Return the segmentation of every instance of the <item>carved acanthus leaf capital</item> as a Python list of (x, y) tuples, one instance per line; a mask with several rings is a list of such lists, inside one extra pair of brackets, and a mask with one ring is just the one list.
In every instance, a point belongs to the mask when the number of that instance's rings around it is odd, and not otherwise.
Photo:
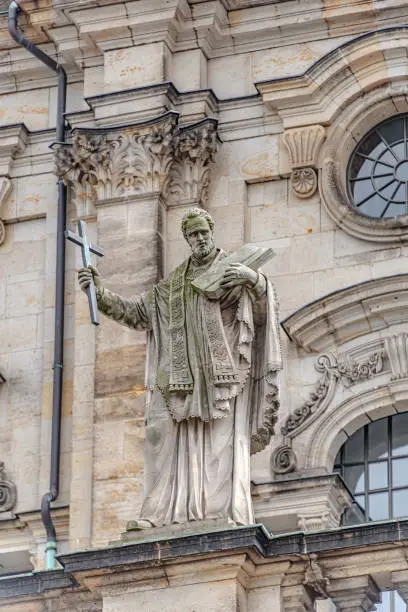
[(118, 128), (88, 129), (84, 128), (73, 130), (72, 144), (58, 147), (55, 156), (57, 174), (63, 177), (65, 184), (72, 184), (78, 204), (85, 204), (85, 213), (93, 202), (126, 196), (159, 194), (174, 200), (192, 200), (201, 204), (207, 200), (210, 169), (213, 163), (217, 145), (216, 120), (206, 119), (196, 124), (182, 128), (178, 128), (178, 113), (169, 112), (155, 120)]
[(213, 119), (206, 119), (197, 124), (181, 128), (178, 135), (175, 153), (175, 160), (172, 168), (169, 192), (169, 203), (176, 203), (206, 205), (207, 201), (210, 182), (210, 175), (218, 145), (217, 122)]

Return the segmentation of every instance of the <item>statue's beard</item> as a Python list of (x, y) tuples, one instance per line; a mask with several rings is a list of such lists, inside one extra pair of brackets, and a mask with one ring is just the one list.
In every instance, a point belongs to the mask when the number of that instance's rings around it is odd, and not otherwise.
[(193, 255), (196, 260), (199, 261), (206, 258), (214, 249), (216, 247), (212, 238), (208, 243), (200, 246), (197, 245), (193, 250)]

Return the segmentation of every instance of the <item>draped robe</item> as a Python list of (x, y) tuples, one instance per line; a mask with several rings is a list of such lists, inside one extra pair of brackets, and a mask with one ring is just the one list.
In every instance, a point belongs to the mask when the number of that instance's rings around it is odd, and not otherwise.
[(260, 272), (255, 287), (249, 289), (241, 285), (225, 291), (220, 300), (209, 300), (193, 288), (191, 281), (227, 255), (219, 250), (199, 266), (190, 257), (166, 279), (161, 281), (148, 293), (134, 299), (126, 299), (103, 288), (97, 290), (98, 306), (100, 311), (114, 320), (134, 329), (147, 331), (145, 442), (145, 475), (144, 500), (140, 518), (148, 520), (155, 526), (207, 519), (228, 519), (240, 524), (252, 524), (254, 519), (250, 491), (250, 453), (261, 451), (269, 443), (279, 406), (278, 373), (282, 366), (278, 324), (276, 295), (272, 286)]

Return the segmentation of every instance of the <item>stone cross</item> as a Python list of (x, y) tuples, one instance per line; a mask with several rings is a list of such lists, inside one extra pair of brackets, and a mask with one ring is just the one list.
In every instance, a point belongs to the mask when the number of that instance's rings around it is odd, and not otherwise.
[[(89, 244), (86, 232), (86, 224), (83, 220), (78, 220), (78, 235), (68, 230), (65, 231), (65, 237), (75, 244), (81, 247), (83, 264), (87, 269), (91, 264), (91, 252), (101, 257), (104, 257), (104, 250), (98, 247)], [(93, 279), (87, 289), (88, 302), (89, 302), (91, 321), (94, 325), (99, 325), (99, 313), (97, 304), (96, 291)]]

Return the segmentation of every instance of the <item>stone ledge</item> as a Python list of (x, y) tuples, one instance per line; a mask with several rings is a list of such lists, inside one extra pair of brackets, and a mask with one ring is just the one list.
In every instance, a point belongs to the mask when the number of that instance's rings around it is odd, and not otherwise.
[(36, 573), (28, 573), (2, 578), (0, 580), (0, 598), (5, 598), (36, 594), (55, 589), (71, 588), (77, 586), (75, 579), (71, 575), (59, 570), (53, 570), (51, 571), (44, 571)]

